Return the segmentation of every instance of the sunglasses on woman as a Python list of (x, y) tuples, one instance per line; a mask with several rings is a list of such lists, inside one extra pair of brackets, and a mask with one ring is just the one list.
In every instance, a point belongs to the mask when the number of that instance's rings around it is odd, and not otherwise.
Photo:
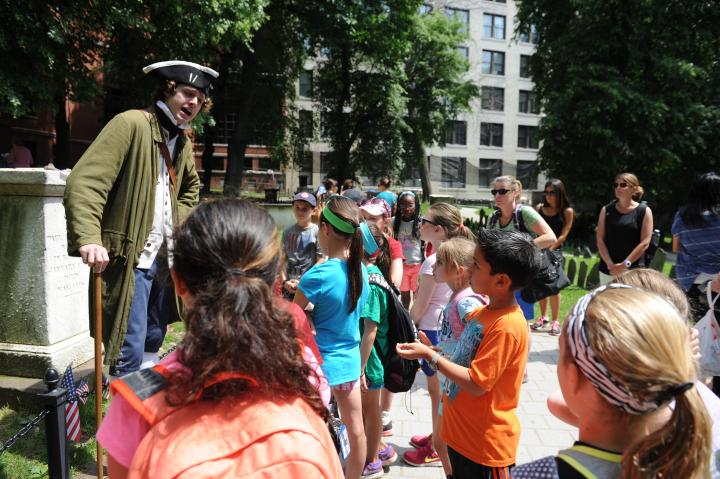
[(437, 226), (438, 224), (432, 220), (428, 219), (424, 217), (420, 217), (420, 220), (422, 224), (428, 223), (432, 225)]
[(500, 189), (493, 189), (490, 191), (492, 196), (498, 195), (504, 195), (512, 191), (512, 190), (507, 189), (504, 188)]
[(557, 195), (557, 192), (555, 191), (546, 191), (543, 193), (547, 196), (553, 196)]
[(628, 187), (628, 183), (624, 182), (620, 182), (622, 183), (613, 183), (613, 187), (616, 188), (620, 187), (621, 188), (626, 188)]

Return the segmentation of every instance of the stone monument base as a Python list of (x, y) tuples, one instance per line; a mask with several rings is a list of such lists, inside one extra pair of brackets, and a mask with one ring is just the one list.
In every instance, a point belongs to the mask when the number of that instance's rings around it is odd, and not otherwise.
[(53, 344), (45, 346), (8, 343), (0, 343), (0, 369), (5, 375), (14, 376), (37, 377), (48, 368), (55, 367), (61, 374), (68, 365), (76, 365), (86, 361), (94, 356), (94, 340), (84, 332)]

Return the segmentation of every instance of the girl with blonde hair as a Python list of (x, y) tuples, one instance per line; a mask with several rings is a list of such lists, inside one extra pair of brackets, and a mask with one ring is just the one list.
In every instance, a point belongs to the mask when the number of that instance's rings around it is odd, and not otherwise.
[(688, 339), (688, 326), (686, 320), (673, 304), (656, 294), (622, 284), (611, 284), (594, 290), (579, 300), (564, 323), (560, 341), (560, 357), (557, 370), (561, 389), (569, 411), (577, 418), (580, 440), (554, 457), (547, 457), (513, 469), (513, 478), (577, 477), (580, 472), (586, 477), (609, 478), (699, 478), (710, 477), (711, 422), (694, 382), (697, 372)]

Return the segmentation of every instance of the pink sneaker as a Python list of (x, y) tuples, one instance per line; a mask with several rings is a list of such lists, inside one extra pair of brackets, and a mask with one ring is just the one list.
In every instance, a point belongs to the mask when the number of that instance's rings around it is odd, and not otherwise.
[(415, 448), (423, 448), (428, 446), (432, 444), (432, 434), (427, 435), (418, 435), (412, 436), (410, 440), (410, 444)]
[(545, 324), (549, 322), (549, 318), (546, 317), (546, 316), (542, 316), (539, 318), (530, 326), (532, 330), (536, 331), (539, 330), (544, 327)]
[(403, 454), (403, 460), (408, 464), (415, 467), (436, 466), (443, 466), (438, 455), (431, 445), (427, 445), (426, 447), (408, 451)]
[(553, 321), (550, 334), (555, 336), (559, 335), (561, 331), (561, 327), (559, 321)]

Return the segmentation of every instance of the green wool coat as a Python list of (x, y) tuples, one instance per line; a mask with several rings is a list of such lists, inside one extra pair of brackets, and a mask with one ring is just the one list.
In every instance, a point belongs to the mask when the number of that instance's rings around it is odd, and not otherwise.
[[(138, 262), (153, 222), (155, 188), (160, 171), (162, 134), (156, 117), (141, 110), (130, 110), (115, 116), (103, 129), (73, 169), (67, 180), (64, 199), (68, 236), (68, 254), (79, 257), (79, 247), (86, 244), (100, 244), (108, 250), (110, 263), (102, 274), (103, 284), (102, 299), (103, 327), (102, 336), (105, 347), (105, 364), (112, 364), (117, 360), (126, 331), (134, 289), (134, 269)], [(171, 187), (173, 224), (178, 225), (198, 202), (200, 181), (194, 165), (191, 142), (187, 140), (175, 163), (177, 183), (175, 188)], [(90, 290), (90, 303), (94, 297), (94, 283), (91, 273)], [(94, 336), (93, 308), (91, 307), (90, 328)], [(179, 300), (175, 311), (179, 317)]]

